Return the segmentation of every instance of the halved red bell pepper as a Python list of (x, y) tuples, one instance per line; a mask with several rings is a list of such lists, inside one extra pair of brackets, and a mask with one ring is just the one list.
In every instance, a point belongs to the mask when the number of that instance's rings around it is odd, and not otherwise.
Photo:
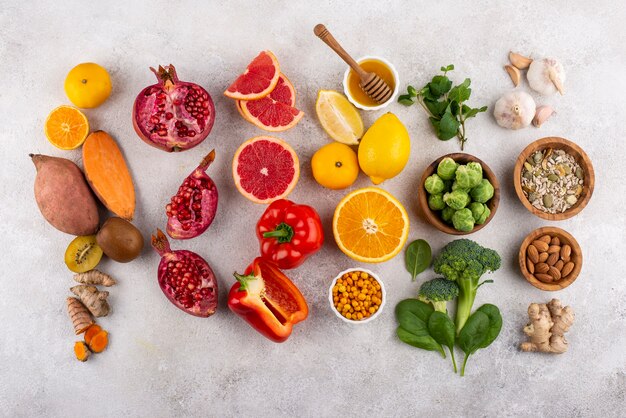
[(291, 335), (293, 325), (307, 318), (308, 312), (308, 307), (304, 298), (297, 287), (272, 263), (257, 257), (245, 271), (244, 275), (234, 274), (237, 281), (231, 288), (228, 298), (228, 305), (231, 310), (245, 320), (255, 329), (269, 339), (275, 342), (283, 342)]
[(324, 239), (323, 227), (320, 218), (315, 209), (309, 206), (296, 204), (286, 199), (279, 199), (270, 204), (257, 223), (257, 234), (260, 244), (261, 257), (274, 262), (280, 269), (290, 269), (299, 266), (308, 257), (316, 252), (322, 247)]

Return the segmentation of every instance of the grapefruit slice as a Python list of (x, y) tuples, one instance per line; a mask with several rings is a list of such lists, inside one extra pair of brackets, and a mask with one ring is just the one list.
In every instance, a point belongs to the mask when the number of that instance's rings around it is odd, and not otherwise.
[(288, 81), (275, 88), (279, 90), (275, 95), (276, 99), (272, 97), (274, 91), (269, 95), (258, 100), (240, 101), (241, 112), (245, 115), (245, 119), (262, 129), (273, 132), (279, 132), (287, 130), (296, 125), (304, 115), (304, 113), (291, 105), (284, 102), (289, 100), (289, 94), (294, 88), (289, 89)]
[(243, 196), (256, 203), (270, 203), (275, 200), (286, 197), (294, 188), (299, 178), (299, 159), (291, 146), (280, 139), (268, 136), (258, 136), (245, 141), (238, 149), (234, 155), (232, 167), (234, 181), (237, 188)]
[(244, 100), (254, 100), (262, 98), (266, 96), (273, 91), (278, 82), (280, 74), (280, 70), (278, 61), (271, 51), (262, 51), (247, 67), (244, 73), (239, 76), (228, 88), (224, 93), (225, 96), (235, 99)]
[[(281, 73), (278, 82), (273, 90), (267, 97), (290, 106), (294, 106), (295, 104), (296, 93), (295, 89), (293, 85), (285, 75)], [(236, 107), (240, 115), (247, 121), (251, 123), (255, 123), (248, 118), (242, 109), (242, 100), (235, 100)]]

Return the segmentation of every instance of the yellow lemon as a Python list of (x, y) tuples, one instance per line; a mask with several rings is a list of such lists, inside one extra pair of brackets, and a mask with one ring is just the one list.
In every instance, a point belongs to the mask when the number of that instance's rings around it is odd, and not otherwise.
[(313, 175), (316, 181), (324, 187), (335, 190), (347, 188), (356, 181), (359, 171), (359, 166), (356, 153), (347, 145), (337, 142), (333, 142), (322, 147), (312, 157), (311, 163)]
[(316, 112), (321, 125), (330, 137), (341, 143), (352, 145), (358, 144), (358, 140), (363, 136), (364, 128), (362, 120), (358, 111), (348, 100), (345, 96), (336, 91), (328, 90), (319, 90), (316, 104)]
[(66, 77), (64, 87), (67, 96), (74, 105), (80, 108), (94, 108), (100, 105), (109, 97), (111, 90), (111, 81), (108, 72), (100, 65), (93, 63), (83, 63), (72, 68)]
[(370, 178), (374, 184), (379, 184), (385, 180), (392, 178), (399, 174), (405, 166), (408, 160), (410, 153), (410, 140), (408, 132), (406, 128), (400, 120), (392, 113), (386, 113), (376, 120), (372, 126), (367, 130), (360, 143), (358, 151), (358, 161), (361, 168)]

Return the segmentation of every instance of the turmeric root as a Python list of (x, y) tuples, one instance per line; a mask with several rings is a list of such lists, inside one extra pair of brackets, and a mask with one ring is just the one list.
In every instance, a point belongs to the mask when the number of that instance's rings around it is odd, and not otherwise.
[(87, 285), (78, 285), (71, 288), (70, 289), (83, 303), (89, 310), (93, 316), (98, 317), (107, 316), (110, 310), (109, 304), (106, 299), (109, 295), (109, 291), (99, 291), (95, 286)]
[(66, 301), (68, 313), (73, 324), (76, 336), (82, 333), (94, 323), (94, 322), (89, 311), (85, 306), (79, 299), (72, 297), (68, 297)]
[(99, 325), (95, 324), (94, 324), (87, 328), (87, 329), (84, 334), (84, 339), (85, 343), (90, 344), (91, 340), (95, 335), (101, 331), (102, 331), (102, 329)]
[(82, 341), (76, 341), (74, 347), (74, 352), (76, 357), (79, 361), (83, 362), (87, 361), (91, 353), (91, 352), (87, 345)]
[(108, 344), (108, 332), (104, 330), (101, 330), (91, 338), (89, 345), (88, 343), (90, 349), (95, 353), (99, 353), (105, 350)]
[(103, 273), (96, 269), (94, 269), (83, 273), (75, 274), (73, 277), (76, 282), (87, 285), (101, 285), (107, 287), (115, 285), (116, 281), (112, 277), (107, 274)]
[(574, 321), (574, 312), (569, 306), (563, 307), (561, 303), (558, 299), (553, 299), (547, 304), (541, 304), (533, 303), (529, 306), (528, 313), (530, 321), (524, 328), (524, 332), (531, 340), (521, 344), (520, 349), (525, 352), (539, 352), (560, 354), (566, 352), (568, 348), (568, 343), (564, 335), (572, 325)]

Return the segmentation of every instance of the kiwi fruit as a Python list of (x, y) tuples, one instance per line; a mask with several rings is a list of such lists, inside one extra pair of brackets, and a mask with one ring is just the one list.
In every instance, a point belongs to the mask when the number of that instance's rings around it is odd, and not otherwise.
[(86, 236), (79, 236), (72, 240), (68, 246), (65, 253), (65, 263), (70, 270), (76, 273), (82, 273), (91, 270), (96, 267), (102, 258), (103, 252), (96, 239), (96, 235), (88, 235)]
[(138, 257), (142, 250), (144, 241), (140, 231), (133, 225), (129, 222), (119, 217), (112, 217), (107, 219), (98, 232), (96, 236), (97, 243), (105, 254), (110, 258), (118, 262), (124, 263), (129, 262)]

